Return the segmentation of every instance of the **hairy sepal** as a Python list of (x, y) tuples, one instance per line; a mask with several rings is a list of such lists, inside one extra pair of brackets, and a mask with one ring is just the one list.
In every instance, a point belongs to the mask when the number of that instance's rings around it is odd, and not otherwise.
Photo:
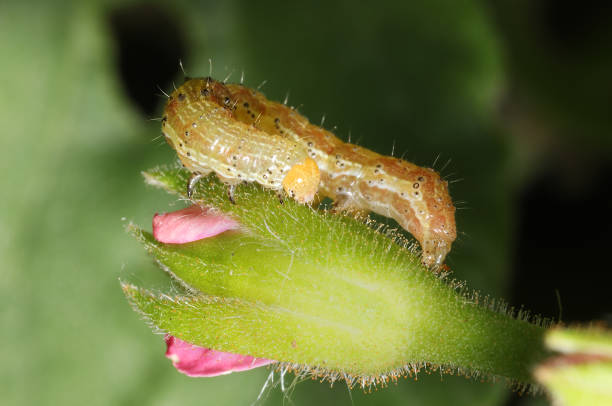
[[(418, 254), (400, 237), (379, 232), (350, 217), (322, 213), (287, 199), (282, 204), (276, 195), (253, 185), (240, 185), (234, 192), (235, 205), (228, 200), (225, 187), (212, 176), (200, 182), (192, 198), (200, 205), (214, 208), (238, 221), (243, 228), (200, 241), (179, 245), (158, 243), (150, 234), (131, 225), (131, 230), (167, 272), (179, 280), (190, 294), (173, 296), (151, 292), (130, 284), (123, 284), (124, 292), (134, 306), (156, 327), (193, 344), (214, 349), (276, 360), (287, 365), (299, 365), (335, 376), (381, 381), (404, 374), (408, 365), (431, 365), (443, 371), (468, 373), (476, 376), (505, 377), (514, 382), (530, 383), (530, 367), (545, 354), (542, 343), (543, 328), (478, 304), (422, 266)], [(143, 173), (149, 183), (184, 196), (189, 173), (179, 168), (159, 168)]]

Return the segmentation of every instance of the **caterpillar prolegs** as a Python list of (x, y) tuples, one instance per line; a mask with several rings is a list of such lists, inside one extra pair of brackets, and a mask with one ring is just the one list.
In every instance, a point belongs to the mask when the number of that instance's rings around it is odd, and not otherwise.
[(418, 240), (423, 250), (422, 262), (427, 265), (442, 264), (456, 237), (455, 209), (448, 191), (448, 185), (434, 170), (421, 167), (400, 159), (381, 155), (367, 149), (341, 141), (330, 132), (309, 122), (305, 117), (283, 104), (267, 100), (263, 94), (241, 85), (221, 83), (210, 78), (188, 80), (171, 95), (162, 120), (162, 129), (168, 141), (176, 150), (183, 164), (193, 172), (206, 173), (213, 171), (225, 182), (233, 184), (243, 181), (255, 181), (266, 187), (277, 190), (283, 188), (299, 202), (311, 201), (315, 192), (334, 199), (337, 208), (346, 209), (368, 210), (394, 219)]

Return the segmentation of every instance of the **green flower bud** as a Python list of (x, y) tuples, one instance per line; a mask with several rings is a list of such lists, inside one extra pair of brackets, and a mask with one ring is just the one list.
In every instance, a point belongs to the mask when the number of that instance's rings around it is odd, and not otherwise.
[[(415, 374), (423, 367), (436, 368), (443, 372), (493, 378), (503, 377), (514, 383), (530, 384), (530, 368), (545, 356), (542, 322), (530, 323), (525, 312), (515, 313), (504, 305), (457, 288), (457, 284), (422, 266), (417, 250), (399, 234), (348, 217), (315, 210), (290, 200), (281, 203), (275, 195), (254, 185), (241, 185), (234, 190), (234, 204), (228, 199), (224, 185), (210, 177), (198, 184), (192, 199), (202, 206), (211, 207), (240, 224), (240, 228), (198, 241), (184, 244), (160, 243), (151, 234), (132, 226), (128, 227), (163, 268), (185, 287), (185, 294), (170, 296), (123, 283), (124, 292), (135, 308), (156, 327), (189, 343), (216, 350), (275, 360), (289, 367), (333, 380), (342, 378), (365, 387), (402, 376)], [(184, 196), (190, 173), (179, 169), (155, 169), (144, 174), (149, 183)]]

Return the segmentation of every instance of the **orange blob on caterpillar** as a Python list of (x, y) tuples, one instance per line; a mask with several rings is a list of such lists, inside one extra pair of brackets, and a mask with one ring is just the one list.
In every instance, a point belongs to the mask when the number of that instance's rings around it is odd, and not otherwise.
[(238, 84), (225, 84), (209, 78), (188, 80), (171, 95), (162, 119), (162, 130), (168, 141), (176, 150), (183, 164), (194, 173), (204, 174), (213, 171), (225, 182), (233, 184), (243, 181), (254, 181), (274, 190), (284, 189), (299, 202), (310, 202), (318, 188), (319, 196), (331, 197), (338, 209), (371, 211), (394, 219), (420, 242), (423, 251), (422, 262), (429, 266), (442, 264), (456, 237), (455, 209), (448, 191), (448, 185), (434, 170), (421, 167), (400, 159), (381, 155), (367, 149), (342, 141), (326, 130), (312, 124), (299, 113), (283, 104), (267, 100), (263, 94)]

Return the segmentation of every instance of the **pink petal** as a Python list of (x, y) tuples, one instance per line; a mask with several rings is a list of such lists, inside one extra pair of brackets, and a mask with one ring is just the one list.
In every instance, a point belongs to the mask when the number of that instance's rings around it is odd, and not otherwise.
[(167, 346), (166, 357), (172, 360), (174, 367), (181, 372), (191, 377), (209, 377), (247, 370), (269, 364), (274, 361), (261, 358), (256, 358), (249, 356), (222, 352), (200, 347), (190, 344), (175, 337), (168, 335), (165, 338)]
[[(244, 355), (222, 352), (196, 346), (169, 335), (165, 339), (167, 346), (166, 357), (172, 360), (174, 366), (181, 372), (192, 377), (207, 377), (228, 374), (232, 372), (242, 371), (273, 363), (271, 360)], [(159, 241), (165, 243), (186, 243), (214, 236), (228, 230), (239, 228), (239, 224), (233, 220), (216, 212), (194, 205), (187, 208), (173, 212), (153, 216), (153, 235)]]
[(240, 226), (234, 220), (221, 214), (213, 212), (208, 209), (203, 209), (196, 205), (170, 213), (156, 214), (153, 219), (153, 235), (159, 241), (165, 243), (174, 243), (178, 244), (191, 242), (216, 235), (228, 230), (236, 229)]

